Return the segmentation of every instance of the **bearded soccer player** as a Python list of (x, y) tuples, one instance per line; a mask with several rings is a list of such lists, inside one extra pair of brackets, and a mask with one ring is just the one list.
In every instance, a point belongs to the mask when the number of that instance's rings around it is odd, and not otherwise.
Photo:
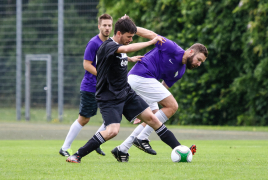
[[(135, 64), (128, 74), (128, 82), (133, 90), (146, 102), (148, 103), (152, 111), (161, 122), (164, 123), (177, 111), (178, 107), (177, 101), (175, 99), (168, 89), (184, 75), (186, 69), (193, 69), (198, 67), (206, 60), (208, 53), (207, 48), (203, 45), (199, 43), (193, 44), (189, 49), (185, 50), (169, 39), (165, 38), (165, 43), (161, 46), (156, 44), (154, 49), (145, 54), (141, 61)], [(132, 144), (147, 153), (154, 155), (158, 154), (153, 150), (149, 143), (148, 137), (152, 133), (154, 129), (142, 122), (118, 148), (123, 153), (127, 153)], [(137, 30), (137, 35), (145, 38), (152, 39), (158, 35), (150, 30), (138, 27)], [(196, 145), (192, 145), (190, 148), (194, 155), (196, 151)], [(162, 107), (159, 111), (158, 102)], [(162, 83), (158, 82), (162, 79)]]

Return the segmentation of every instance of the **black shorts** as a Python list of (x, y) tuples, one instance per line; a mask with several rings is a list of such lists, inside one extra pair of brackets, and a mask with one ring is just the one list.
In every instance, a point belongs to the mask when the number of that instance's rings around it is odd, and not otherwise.
[(105, 101), (98, 101), (98, 105), (100, 109), (104, 123), (105, 126), (107, 126), (114, 123), (120, 123), (122, 119), (122, 114), (124, 115), (126, 119), (130, 122), (132, 121), (147, 108), (149, 107), (147, 103), (131, 89), (127, 96), (124, 98), (119, 100)]
[(95, 93), (83, 91), (80, 91), (80, 99), (79, 114), (84, 117), (88, 118), (93, 116), (97, 114), (97, 108), (98, 108), (96, 99), (95, 98)]

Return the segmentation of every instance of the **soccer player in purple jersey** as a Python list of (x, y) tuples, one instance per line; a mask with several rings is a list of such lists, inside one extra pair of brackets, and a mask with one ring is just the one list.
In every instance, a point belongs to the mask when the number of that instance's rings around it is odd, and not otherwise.
[[(59, 152), (63, 156), (69, 156), (73, 154), (70, 147), (72, 143), (84, 125), (85, 126), (87, 124), (92, 116), (96, 115), (98, 106), (95, 99), (96, 85), (96, 77), (97, 73), (96, 68), (96, 54), (98, 49), (104, 41), (108, 39), (110, 34), (112, 30), (112, 26), (113, 20), (111, 16), (107, 14), (102, 14), (98, 19), (98, 24), (99, 34), (93, 37), (88, 43), (85, 50), (84, 54), (84, 58), (83, 65), (85, 70), (85, 74), (81, 83), (80, 90), (80, 99), (79, 116), (71, 126), (63, 145)], [(100, 148), (95, 149), (97, 153), (101, 155), (106, 155)], [(105, 126), (103, 124), (97, 131), (97, 132), (105, 130)]]
[[(128, 82), (133, 90), (144, 100), (148, 103), (152, 111), (161, 122), (164, 123), (177, 111), (178, 107), (177, 101), (175, 99), (168, 89), (176, 82), (181, 79), (187, 68), (188, 69), (193, 69), (200, 66), (206, 59), (208, 53), (207, 49), (204, 45), (197, 43), (192, 45), (189, 49), (185, 50), (169, 39), (165, 38), (166, 42), (161, 46), (155, 43), (155, 48), (145, 54), (141, 61), (135, 64), (128, 74)], [(122, 153), (127, 153), (132, 144), (147, 153), (154, 155), (156, 155), (156, 153), (149, 144), (148, 137), (153, 132), (153, 128), (142, 122), (118, 148)], [(147, 39), (152, 39), (158, 35), (150, 30), (138, 27), (136, 34)], [(193, 154), (196, 152), (196, 145), (192, 145), (190, 148)], [(162, 107), (159, 111), (158, 102)], [(158, 82), (162, 79), (162, 83)]]

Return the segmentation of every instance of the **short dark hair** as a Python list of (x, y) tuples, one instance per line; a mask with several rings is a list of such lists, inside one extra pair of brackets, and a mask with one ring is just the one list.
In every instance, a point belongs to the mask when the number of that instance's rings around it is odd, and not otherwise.
[(108, 14), (102, 14), (102, 15), (98, 17), (98, 24), (100, 25), (102, 21), (102, 20), (106, 19), (111, 20), (113, 21), (112, 16), (111, 16)]
[(192, 45), (189, 49), (191, 49), (195, 50), (195, 54), (199, 53), (203, 53), (206, 58), (208, 55), (208, 51), (206, 47), (202, 44), (198, 43), (196, 43)]
[(116, 35), (117, 31), (119, 31), (123, 34), (127, 32), (133, 34), (135, 34), (137, 32), (137, 28), (134, 22), (128, 17), (130, 16), (125, 16), (119, 19), (118, 20), (115, 24), (114, 35)]

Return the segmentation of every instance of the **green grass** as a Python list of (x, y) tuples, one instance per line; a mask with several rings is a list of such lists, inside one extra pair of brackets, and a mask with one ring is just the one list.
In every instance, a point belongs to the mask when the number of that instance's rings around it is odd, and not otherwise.
[[(107, 155), (103, 157), (98, 155), (94, 152), (83, 158), (81, 164), (74, 164), (65, 162), (66, 158), (59, 155), (58, 151), (63, 141), (54, 140), (44, 141), (45, 140), (36, 141), (22, 140), (18, 141), (12, 140), (2, 140), (0, 143), (0, 169), (1, 179), (99, 179), (151, 179), (155, 180), (162, 179), (267, 179), (268, 166), (267, 157), (268, 141), (238, 141), (234, 140), (226, 141), (194, 141), (197, 145), (197, 153), (193, 157), (192, 163), (173, 163), (170, 159), (171, 149), (160, 141), (151, 141), (151, 146), (159, 153), (155, 156), (149, 155), (133, 147), (129, 151), (131, 160), (127, 163), (118, 163), (111, 154), (110, 152), (115, 146), (119, 145), (122, 141), (109, 141), (102, 146)], [(80, 146), (84, 145), (85, 141), (74, 141), (72, 148), (75, 152)], [(190, 146), (193, 141), (183, 141), (184, 145)]]
[[(69, 109), (65, 108), (64, 110), (64, 114), (63, 121), (59, 123), (58, 114), (58, 110), (56, 109), (52, 109), (52, 120), (49, 122), (47, 122), (46, 117), (46, 112), (45, 108), (31, 108), (30, 115), (31, 119), (30, 120), (31, 123), (43, 123), (64, 124), (72, 124), (74, 121), (78, 116), (78, 109)], [(173, 126), (168, 126), (169, 128), (186, 129), (194, 129), (215, 130), (225, 130), (246, 131), (261, 131), (268, 132), (268, 126), (259, 127), (253, 126), (199, 126), (171, 125)], [(14, 108), (0, 108), (0, 123), (3, 122), (18, 122), (16, 119), (16, 109)], [(99, 126), (102, 124), (102, 117), (100, 112), (98, 112), (96, 116), (92, 117), (90, 121), (90, 125), (94, 125)], [(121, 126), (134, 126), (131, 124), (123, 117), (123, 119), (121, 122)], [(23, 108), (21, 116), (22, 118), (20, 122), (25, 122), (25, 113)]]

